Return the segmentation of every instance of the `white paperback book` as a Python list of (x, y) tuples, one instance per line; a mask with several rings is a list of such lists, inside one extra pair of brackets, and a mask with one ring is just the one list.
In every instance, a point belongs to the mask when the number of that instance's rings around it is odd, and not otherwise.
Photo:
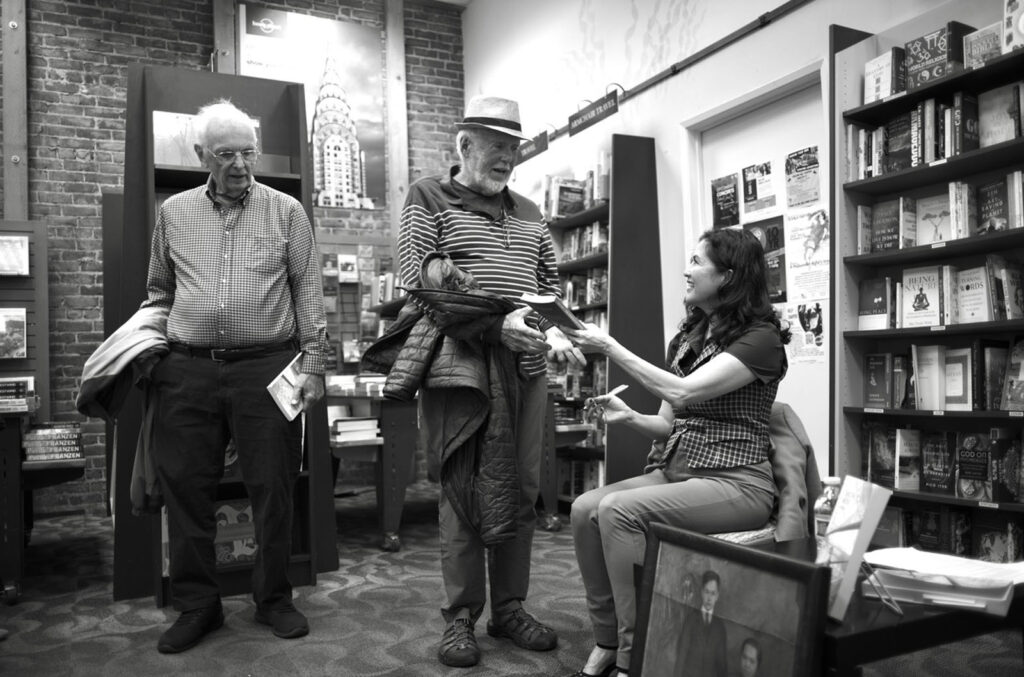
[(300, 375), (300, 361), (303, 353), (299, 352), (279, 374), (267, 385), (267, 389), (282, 412), (289, 421), (294, 420), (302, 410), (301, 403), (292, 403), (292, 397), (293, 389)]

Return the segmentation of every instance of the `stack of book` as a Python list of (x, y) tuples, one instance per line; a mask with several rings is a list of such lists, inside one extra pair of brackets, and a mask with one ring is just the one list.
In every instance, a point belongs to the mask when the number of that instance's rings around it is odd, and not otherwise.
[(53, 422), (33, 425), (25, 434), (22, 442), (25, 454), (23, 469), (39, 469), (51, 467), (82, 466), (84, 462), (80, 424), (76, 423)]
[(330, 438), (331, 445), (347, 445), (352, 446), (370, 444), (381, 444), (383, 440), (380, 435), (379, 424), (377, 417), (348, 417), (333, 420)]
[(34, 389), (34, 377), (30, 376), (22, 377), (8, 377), (0, 378), (0, 413), (23, 413), (33, 411), (37, 408), (37, 404)]

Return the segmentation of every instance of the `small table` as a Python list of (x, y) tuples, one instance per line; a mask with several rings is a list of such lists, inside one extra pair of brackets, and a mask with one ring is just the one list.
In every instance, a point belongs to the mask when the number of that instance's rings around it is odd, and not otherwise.
[[(1009, 628), (1024, 630), (1024, 586), (1018, 586), (1007, 616), (1001, 617), (985, 613), (901, 602), (902, 617), (889, 610), (879, 600), (862, 597), (858, 586), (842, 623), (829, 620), (824, 636), (822, 673), (828, 677), (858, 677), (863, 664)], [(813, 561), (816, 547), (814, 537), (803, 540), (757, 546), (791, 557)]]

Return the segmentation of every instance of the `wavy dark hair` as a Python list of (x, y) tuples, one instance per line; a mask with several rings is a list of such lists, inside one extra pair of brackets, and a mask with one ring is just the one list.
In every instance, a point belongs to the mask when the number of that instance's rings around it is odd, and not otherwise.
[[(705, 231), (698, 240), (705, 242), (709, 259), (719, 272), (732, 271), (732, 276), (719, 288), (719, 304), (715, 310), (716, 322), (712, 329), (712, 336), (718, 344), (725, 346), (736, 340), (751, 324), (761, 321), (767, 322), (779, 329), (782, 343), (787, 344), (792, 336), (789, 328), (783, 326), (769, 300), (767, 267), (764, 250), (758, 239), (748, 231), (733, 228)], [(694, 306), (686, 306), (687, 314), (681, 325), (683, 332), (689, 332), (707, 317), (703, 310)]]

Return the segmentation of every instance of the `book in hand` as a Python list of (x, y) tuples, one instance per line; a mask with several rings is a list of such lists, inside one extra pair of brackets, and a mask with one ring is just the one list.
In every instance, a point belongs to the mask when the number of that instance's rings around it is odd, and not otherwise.
[(545, 295), (525, 293), (521, 296), (521, 300), (543, 317), (557, 326), (564, 329), (582, 329), (586, 326), (565, 306), (559, 298), (553, 295)]
[(301, 351), (289, 363), (267, 386), (268, 391), (281, 411), (289, 421), (294, 420), (302, 410), (302, 402), (293, 403), (292, 396), (294, 387), (300, 375)]

